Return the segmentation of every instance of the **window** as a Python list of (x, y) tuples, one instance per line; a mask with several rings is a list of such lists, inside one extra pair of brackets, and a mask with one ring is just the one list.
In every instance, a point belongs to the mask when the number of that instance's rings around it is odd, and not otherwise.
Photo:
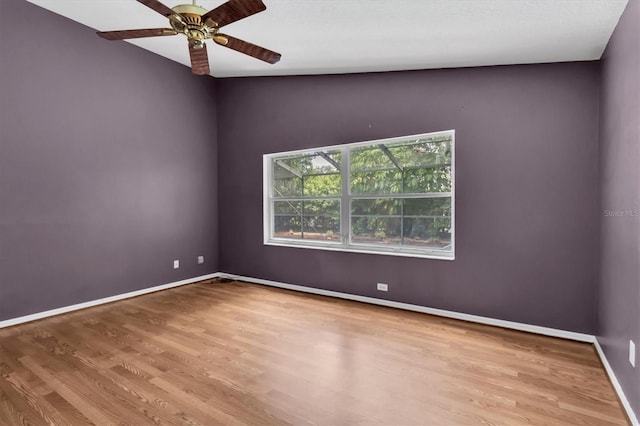
[(273, 245), (447, 259), (454, 259), (454, 131), (441, 132), (298, 151), (264, 155), (264, 244)]

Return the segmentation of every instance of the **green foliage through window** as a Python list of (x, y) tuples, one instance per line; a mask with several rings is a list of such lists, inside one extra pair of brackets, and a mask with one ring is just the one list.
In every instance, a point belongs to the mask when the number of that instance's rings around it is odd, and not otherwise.
[(268, 239), (306, 240), (343, 245), (347, 247), (385, 247), (389, 250), (405, 248), (411, 252), (436, 251), (443, 253), (453, 253), (453, 131), (416, 136), (312, 150), (300, 153), (269, 155), (269, 162), (271, 181), (268, 199), (271, 223)]

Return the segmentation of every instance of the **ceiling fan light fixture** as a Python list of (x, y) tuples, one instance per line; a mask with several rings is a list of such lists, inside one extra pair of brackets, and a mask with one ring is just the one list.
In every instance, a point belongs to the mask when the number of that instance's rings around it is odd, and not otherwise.
[(172, 8), (173, 11), (182, 16), (186, 17), (190, 16), (195, 16), (199, 18), (203, 15), (207, 13), (207, 10), (201, 7), (194, 4), (191, 5), (187, 4), (181, 4), (183, 5), (178, 5)]

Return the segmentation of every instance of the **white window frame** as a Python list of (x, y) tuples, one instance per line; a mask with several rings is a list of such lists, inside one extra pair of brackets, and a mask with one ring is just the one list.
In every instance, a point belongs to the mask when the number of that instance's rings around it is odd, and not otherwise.
[[(455, 130), (444, 131), (420, 134), (391, 138), (328, 146), (316, 148), (273, 153), (263, 155), (263, 241), (266, 245), (361, 253), (448, 260), (455, 260)], [(433, 193), (433, 197), (442, 196), (451, 197), (451, 250), (445, 250), (412, 246), (385, 246), (381, 244), (352, 243), (350, 234), (351, 226), (351, 200), (367, 198), (386, 198), (391, 194), (367, 195), (350, 195), (350, 148), (361, 146), (384, 144), (437, 136), (451, 136), (451, 192), (443, 193)], [(292, 155), (309, 154), (326, 150), (341, 150), (343, 167), (342, 176), (342, 194), (331, 198), (340, 199), (340, 222), (342, 241), (328, 241), (308, 240), (278, 237), (272, 237), (274, 227), (272, 181), (272, 158)], [(399, 193), (397, 198), (411, 198)], [(431, 194), (421, 194), (420, 197), (429, 197)]]

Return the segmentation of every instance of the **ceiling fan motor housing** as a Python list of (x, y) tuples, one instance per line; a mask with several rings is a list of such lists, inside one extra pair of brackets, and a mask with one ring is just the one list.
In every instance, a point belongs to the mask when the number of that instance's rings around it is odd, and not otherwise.
[(208, 26), (202, 21), (201, 16), (208, 12), (207, 10), (197, 5), (189, 5), (185, 4), (173, 7), (172, 9), (177, 15), (170, 17), (170, 23), (173, 29), (181, 33), (185, 34), (194, 48), (202, 48), (204, 40), (214, 37), (217, 28)]

